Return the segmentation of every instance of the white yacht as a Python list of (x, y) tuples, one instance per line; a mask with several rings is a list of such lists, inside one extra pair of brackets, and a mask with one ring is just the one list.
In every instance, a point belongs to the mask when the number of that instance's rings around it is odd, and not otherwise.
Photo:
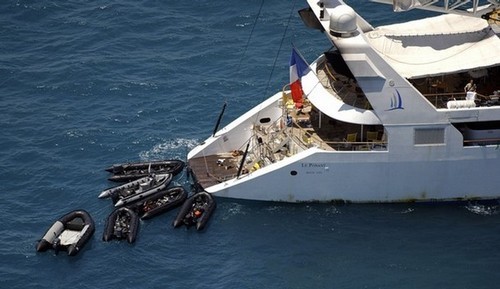
[[(269, 201), (298, 202), (323, 202), (334, 201), (364, 203), (494, 200), (500, 198), (500, 41), (497, 28), (500, 21), (500, 1), (438, 0), (393, 0), (395, 11), (417, 8), (444, 12), (439, 16), (374, 28), (342, 0), (307, 0), (309, 7), (299, 12), (306, 25), (323, 31), (330, 43), (324, 43), (328, 49), (300, 73), (302, 99), (296, 99), (286, 87), (219, 130), (187, 154), (188, 164), (194, 180), (202, 189), (219, 197)], [(464, 89), (469, 80), (474, 80), (475, 89)]]

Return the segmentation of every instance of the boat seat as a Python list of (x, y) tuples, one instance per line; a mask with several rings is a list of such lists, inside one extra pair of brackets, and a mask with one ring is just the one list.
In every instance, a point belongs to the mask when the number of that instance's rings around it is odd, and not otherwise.
[(311, 146), (312, 142), (312, 140), (310, 135), (306, 133), (307, 134), (302, 135), (302, 140), (308, 147)]
[(64, 246), (67, 246), (77, 242), (79, 240), (80, 236), (80, 230), (70, 230), (66, 229), (60, 234), (59, 238), (61, 243), (60, 244)]
[(79, 219), (81, 220), (74, 220), (70, 222), (66, 223), (66, 225), (64, 226), (66, 230), (70, 230), (81, 231), (85, 225), (83, 222), (83, 220)]
[(352, 143), (356, 142), (357, 138), (357, 133), (349, 133), (351, 134), (347, 134), (346, 138), (342, 140), (345, 142), (344, 147), (347, 149), (351, 149), (353, 148)]
[(379, 141), (378, 138), (378, 132), (367, 131), (366, 136), (367, 142), (375, 142)]
[(349, 133), (351, 134), (347, 134), (346, 139), (345, 137), (344, 142), (349, 142), (347, 143), (356, 142), (357, 137), (357, 133)]

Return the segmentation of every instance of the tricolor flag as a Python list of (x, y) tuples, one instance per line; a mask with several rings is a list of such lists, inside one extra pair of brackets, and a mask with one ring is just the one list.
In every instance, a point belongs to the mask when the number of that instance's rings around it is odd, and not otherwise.
[(297, 108), (302, 107), (303, 101), (303, 93), (301, 83), (301, 77), (306, 74), (304, 73), (308, 67), (308, 65), (296, 50), (293, 46), (290, 62), (290, 83), (292, 98)]

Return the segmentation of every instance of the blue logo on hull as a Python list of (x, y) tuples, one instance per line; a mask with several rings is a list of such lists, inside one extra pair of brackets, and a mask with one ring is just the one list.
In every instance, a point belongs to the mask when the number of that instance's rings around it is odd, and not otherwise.
[(389, 111), (399, 109), (404, 109), (403, 105), (402, 104), (402, 99), (400, 94), (398, 90), (396, 88), (394, 93), (393, 91), (393, 96), (392, 96), (390, 104), (390, 108), (386, 110)]

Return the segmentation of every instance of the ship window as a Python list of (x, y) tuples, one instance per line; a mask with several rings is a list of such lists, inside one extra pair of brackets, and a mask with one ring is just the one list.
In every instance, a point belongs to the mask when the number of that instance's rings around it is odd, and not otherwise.
[(453, 124), (461, 133), (463, 137), (464, 146), (489, 145), (500, 145), (500, 121), (488, 121), (486, 122), (474, 122)]
[(422, 129), (415, 129), (414, 140), (414, 144), (417, 145), (438, 144), (444, 144), (444, 128), (426, 128)]

